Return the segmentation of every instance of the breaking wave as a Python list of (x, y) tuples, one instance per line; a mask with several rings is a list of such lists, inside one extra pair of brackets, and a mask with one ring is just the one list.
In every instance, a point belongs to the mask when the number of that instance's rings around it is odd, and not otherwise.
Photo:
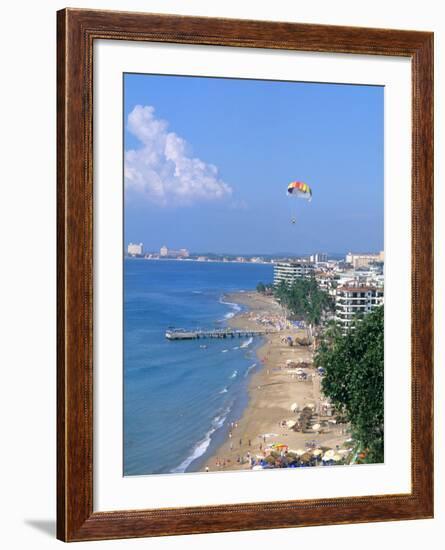
[(253, 341), (253, 337), (250, 337), (240, 345), (240, 349), (248, 348)]
[(250, 371), (256, 367), (257, 365), (257, 363), (253, 363), (253, 364), (249, 366), (244, 375), (244, 376), (246, 379)]
[(211, 441), (211, 437), (214, 432), (218, 429), (222, 427), (230, 411), (230, 407), (222, 413), (214, 417), (211, 427), (205, 435), (203, 439), (198, 442), (189, 456), (185, 459), (175, 468), (171, 470), (171, 473), (184, 473), (191, 463), (205, 453)]

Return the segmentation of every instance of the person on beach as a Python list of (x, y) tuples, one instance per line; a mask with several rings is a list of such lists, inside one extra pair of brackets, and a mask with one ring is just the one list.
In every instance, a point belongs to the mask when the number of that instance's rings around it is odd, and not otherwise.
[(242, 445), (242, 440), (240, 437), (239, 444), (241, 448)]

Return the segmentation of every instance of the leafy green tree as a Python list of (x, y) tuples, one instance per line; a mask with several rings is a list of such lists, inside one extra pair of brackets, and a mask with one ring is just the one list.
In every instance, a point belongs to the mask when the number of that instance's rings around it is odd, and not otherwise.
[(256, 287), (257, 292), (261, 293), (265, 293), (266, 289), (266, 287), (263, 282), (259, 282)]
[(303, 318), (307, 323), (317, 326), (322, 322), (323, 314), (327, 311), (332, 310), (334, 306), (332, 298), (324, 291), (320, 289), (315, 278), (304, 278), (296, 279), (289, 285), (283, 281), (275, 288), (274, 293), (277, 299), (289, 312), (295, 318)]
[(288, 290), (288, 286), (285, 281), (282, 280), (274, 289), (274, 294), (276, 298), (279, 302), (283, 304), (286, 302)]
[(344, 336), (332, 326), (329, 333), (325, 334), (315, 358), (315, 364), (325, 370), (322, 386), (324, 394), (328, 396), (339, 412), (345, 414), (351, 424), (354, 438), (358, 444), (358, 449), (366, 454), (365, 461), (371, 463), (383, 462), (384, 457), (384, 308), (383, 305), (356, 322), (354, 328)]
[(340, 339), (342, 335), (342, 331), (340, 325), (334, 320), (330, 320), (326, 325), (323, 330), (323, 337), (321, 341), (320, 349), (324, 350), (324, 351), (332, 349)]

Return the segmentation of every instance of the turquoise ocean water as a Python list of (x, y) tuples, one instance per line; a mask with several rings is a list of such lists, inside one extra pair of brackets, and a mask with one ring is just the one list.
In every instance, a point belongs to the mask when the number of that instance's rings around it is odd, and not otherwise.
[(261, 339), (200, 340), (171, 342), (165, 339), (165, 330), (170, 326), (193, 329), (223, 327), (229, 318), (241, 310), (239, 305), (226, 302), (224, 293), (254, 289), (259, 281), (272, 282), (272, 265), (131, 259), (125, 259), (124, 264), (124, 475), (141, 475), (198, 471), (227, 436), (229, 422), (238, 419), (247, 403), (247, 385), (249, 376), (257, 367), (256, 351)]

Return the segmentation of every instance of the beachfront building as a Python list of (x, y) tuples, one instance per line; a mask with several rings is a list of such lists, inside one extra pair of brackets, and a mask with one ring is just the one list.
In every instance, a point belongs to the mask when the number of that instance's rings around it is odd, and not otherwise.
[(335, 303), (336, 309), (335, 318), (342, 328), (344, 333), (348, 331), (354, 323), (355, 317), (358, 313), (364, 315), (371, 312), (374, 308), (378, 307), (384, 303), (384, 289), (373, 286), (361, 286), (354, 284), (340, 286), (336, 290)]
[(127, 249), (127, 254), (132, 257), (136, 257), (144, 255), (143, 254), (143, 243), (136, 244), (132, 243), (129, 243)]
[(369, 267), (372, 264), (378, 262), (384, 262), (384, 251), (380, 251), (379, 253), (365, 254), (355, 254), (351, 252), (347, 254), (345, 259), (346, 263), (351, 264), (354, 269)]
[(283, 281), (289, 285), (297, 279), (311, 277), (314, 272), (314, 264), (303, 262), (280, 262), (274, 264), (274, 285), (277, 286)]

